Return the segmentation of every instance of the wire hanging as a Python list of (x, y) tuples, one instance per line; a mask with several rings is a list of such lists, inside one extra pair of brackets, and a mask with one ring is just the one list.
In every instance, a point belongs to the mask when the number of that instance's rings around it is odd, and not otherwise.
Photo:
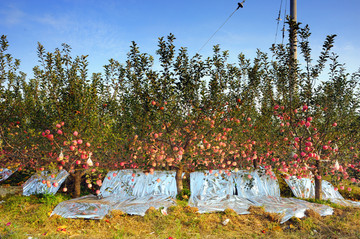
[(276, 20), (277, 20), (276, 32), (275, 34), (274, 45), (276, 45), (277, 38), (278, 32), (279, 24), (281, 20), (281, 13), (283, 2), (283, 0), (281, 0), (280, 6), (279, 9), (278, 16)]
[[(284, 41), (285, 36), (285, 32), (286, 30), (285, 25), (285, 21), (283, 22), (282, 37), (282, 44), (281, 42), (282, 46)], [(285, 0), (285, 8), (284, 15), (283, 19), (286, 19), (287, 15), (286, 16), (287, 12), (287, 8), (288, 2), (289, 1)]]
[(245, 3), (245, 0), (244, 0), (240, 3), (239, 1), (238, 6), (230, 15), (225, 21), (211, 36), (203, 45), (198, 51), (197, 53), (199, 53), (207, 44), (214, 36), (226, 23), (233, 15), (238, 9), (243, 8), (243, 4)]

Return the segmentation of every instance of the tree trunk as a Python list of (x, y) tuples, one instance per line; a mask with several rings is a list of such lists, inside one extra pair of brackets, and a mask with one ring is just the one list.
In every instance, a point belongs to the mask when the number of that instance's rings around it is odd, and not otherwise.
[(81, 180), (83, 173), (81, 171), (77, 170), (73, 175), (74, 179), (74, 192), (73, 197), (75, 198), (80, 197), (81, 191)]
[(258, 159), (253, 159), (253, 166), (256, 171), (257, 168), (257, 161), (256, 160)]
[(177, 190), (177, 194), (179, 195), (183, 189), (183, 180), (182, 173), (183, 175), (183, 170), (182, 166), (179, 166), (176, 170), (176, 180)]
[[(315, 178), (315, 199), (321, 200), (322, 198), (322, 181), (321, 177), (319, 180), (316, 175)], [(317, 174), (318, 176), (322, 176), (322, 171), (321, 164), (320, 160), (317, 160), (316, 163), (317, 170)]]

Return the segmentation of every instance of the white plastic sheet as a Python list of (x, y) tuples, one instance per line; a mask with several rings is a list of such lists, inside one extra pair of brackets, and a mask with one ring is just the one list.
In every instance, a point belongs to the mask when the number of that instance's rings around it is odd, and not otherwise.
[(15, 171), (16, 171), (18, 170), (13, 170), (5, 168), (2, 168), (1, 172), (0, 170), (0, 182), (5, 180), (11, 176)]
[(302, 200), (291, 198), (281, 198), (279, 186), (277, 180), (272, 178), (268, 175), (261, 173), (244, 171), (232, 172), (229, 177), (228, 174), (215, 171), (210, 174), (209, 171), (204, 172), (195, 172), (190, 174), (191, 194), (189, 204), (199, 208), (199, 213), (223, 211), (227, 208), (231, 208), (239, 214), (249, 214), (247, 209), (251, 206), (263, 206), (267, 212), (279, 213), (283, 214), (282, 223), (294, 216), (299, 218), (304, 217), (306, 209), (312, 209), (316, 211), (322, 216), (331, 215), (333, 212), (332, 208), (324, 205), (310, 203)]
[(104, 198), (100, 199), (95, 196), (88, 196), (63, 202), (58, 205), (54, 210), (52, 215), (58, 215), (67, 218), (76, 218), (101, 219), (112, 210), (120, 210), (126, 213), (134, 215), (145, 215), (146, 210), (150, 207), (158, 208), (162, 207), (166, 208), (175, 204), (174, 199), (177, 194), (175, 176), (175, 172), (163, 171), (156, 171), (152, 174), (148, 173), (146, 174), (139, 170), (122, 170), (118, 171), (112, 171), (107, 174), (100, 190), (100, 195)]
[[(66, 170), (62, 170), (56, 174), (54, 178), (51, 177), (52, 173), (48, 172), (43, 172), (40, 174), (35, 174), (28, 179), (23, 186), (23, 195), (28, 196), (34, 194), (46, 194), (44, 193), (54, 194), (57, 192), (61, 185), (69, 175), (69, 174)], [(50, 181), (51, 186), (49, 188), (46, 183), (44, 185), (43, 180), (48, 181)], [(58, 183), (58, 186), (54, 187), (54, 183)]]
[[(288, 179), (284, 179), (292, 191), (295, 196), (301, 198), (315, 198), (315, 185), (313, 181), (311, 179), (307, 178), (303, 178), (299, 179), (293, 176)], [(345, 206), (349, 206), (360, 207), (360, 202), (353, 201), (344, 199), (341, 194), (337, 191), (335, 189), (333, 185), (329, 182), (325, 180), (322, 180), (322, 198), (325, 200), (329, 200), (334, 203)]]

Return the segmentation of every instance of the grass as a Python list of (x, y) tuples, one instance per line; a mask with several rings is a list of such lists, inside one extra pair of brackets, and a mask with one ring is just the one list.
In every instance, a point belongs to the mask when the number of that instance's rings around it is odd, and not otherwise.
[[(279, 215), (265, 212), (262, 207), (250, 207), (250, 215), (239, 215), (230, 208), (220, 213), (198, 214), (196, 208), (189, 207), (183, 202), (176, 206), (168, 208), (168, 216), (163, 216), (159, 210), (149, 210), (144, 217), (126, 215), (119, 211), (114, 211), (108, 216), (102, 220), (66, 219), (58, 216), (48, 217), (58, 202), (69, 199), (60, 193), (55, 196), (49, 195), (27, 197), (23, 196), (13, 196), (2, 199), (4, 202), (0, 206), (0, 238), (26, 238), (30, 237), (37, 238), (170, 238), (264, 238), (360, 238), (360, 209), (341, 207), (334, 208), (334, 216), (320, 217), (314, 213), (308, 212), (309, 217), (302, 219), (293, 218), (284, 224), (279, 224)], [(223, 226), (222, 222), (226, 219), (230, 219), (229, 223)], [(329, 203), (325, 201), (321, 203)]]

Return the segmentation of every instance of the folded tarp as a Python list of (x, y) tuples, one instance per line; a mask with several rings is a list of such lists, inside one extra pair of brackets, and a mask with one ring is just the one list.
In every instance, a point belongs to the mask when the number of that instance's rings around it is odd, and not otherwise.
[[(284, 179), (292, 191), (295, 196), (301, 198), (315, 198), (315, 186), (314, 181), (308, 178), (304, 178), (298, 179), (297, 177), (293, 176), (288, 179)], [(344, 206), (349, 206), (360, 207), (360, 202), (353, 201), (344, 199), (341, 194), (337, 191), (331, 183), (325, 180), (322, 180), (322, 198), (325, 200), (329, 200), (334, 203)]]
[(0, 171), (0, 182), (5, 180), (11, 176), (16, 170), (17, 172), (17, 169), (14, 170), (5, 168), (1, 168)]
[(304, 217), (306, 209), (312, 209), (323, 216), (330, 215), (334, 212), (332, 208), (324, 205), (316, 204), (293, 198), (281, 198), (279, 186), (276, 178), (259, 172), (260, 176), (256, 171), (251, 172), (245, 171), (232, 172), (231, 175), (217, 171), (211, 173), (207, 172), (195, 172), (190, 174), (191, 196), (189, 200), (189, 204), (199, 208), (199, 213), (222, 211), (228, 208), (232, 209), (239, 214), (248, 214), (248, 208), (251, 206), (263, 206), (267, 212), (278, 213), (283, 214), (281, 224), (294, 216), (299, 218)]
[[(54, 194), (57, 192), (61, 185), (69, 175), (69, 173), (65, 170), (61, 170), (61, 171), (55, 174), (54, 173), (46, 172), (41, 172), (41, 174), (35, 174), (28, 179), (23, 186), (23, 195), (28, 196), (34, 194)], [(42, 182), (45, 180), (45, 183)], [(54, 176), (56, 177), (52, 177), (52, 175)]]
[(109, 172), (105, 178), (99, 193), (103, 198), (99, 199), (93, 195), (62, 202), (56, 207), (52, 213), (66, 218), (76, 218), (101, 219), (112, 210), (120, 210), (126, 213), (134, 215), (145, 215), (146, 210), (152, 207), (157, 209), (162, 207), (166, 208), (175, 204), (174, 199), (177, 193), (175, 177), (175, 172), (167, 171), (154, 171), (152, 174), (143, 172), (139, 170), (122, 170)]

